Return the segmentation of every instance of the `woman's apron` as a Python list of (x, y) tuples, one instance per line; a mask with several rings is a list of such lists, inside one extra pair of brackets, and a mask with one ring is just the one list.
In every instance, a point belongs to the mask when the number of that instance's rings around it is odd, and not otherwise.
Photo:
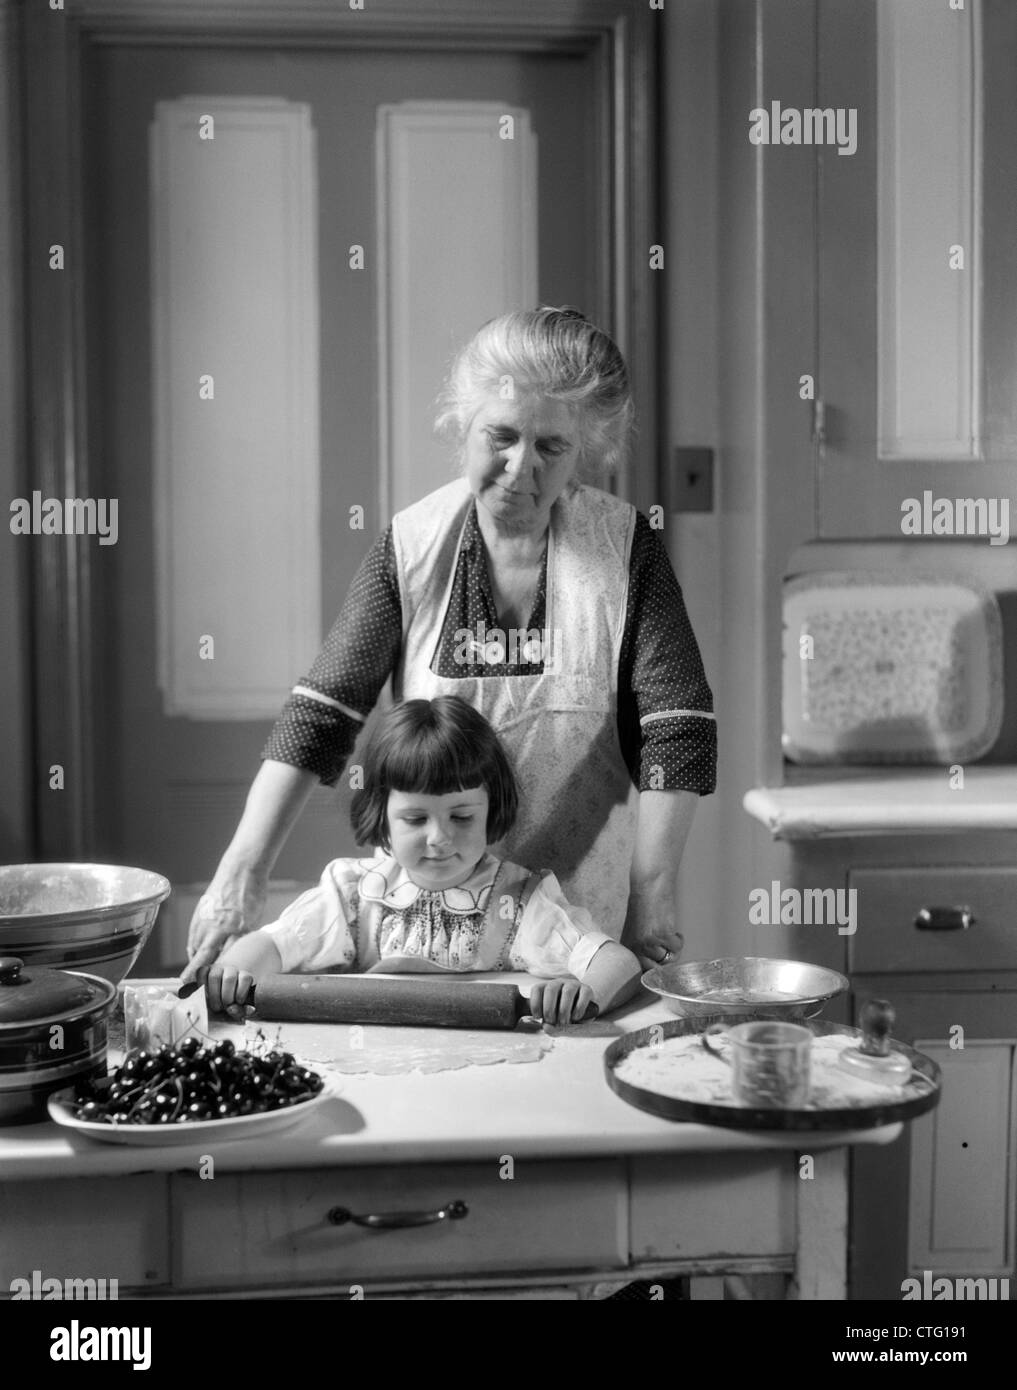
[(601, 929), (618, 939), (625, 921), (638, 798), (622, 755), (617, 733), (617, 679), (624, 626), (635, 511), (631, 506), (597, 489), (577, 485), (552, 507), (547, 557), (546, 630), (551, 657), (540, 675), (477, 677), (475, 664), (463, 663), (461, 678), (440, 677), (434, 670), (456, 569), (463, 530), (473, 497), (466, 480), (456, 480), (393, 518), (393, 536), (405, 631), (400, 664), (392, 679), (396, 700), (457, 694), (483, 714), (500, 735), (517, 772), (521, 808), (514, 828), (492, 851), (526, 867), (554, 870), (569, 900), (588, 909)]

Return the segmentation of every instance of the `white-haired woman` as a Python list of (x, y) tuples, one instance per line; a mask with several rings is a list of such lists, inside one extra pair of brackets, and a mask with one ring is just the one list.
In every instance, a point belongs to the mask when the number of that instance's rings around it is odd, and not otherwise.
[(603, 929), (630, 947), (647, 964), (670, 959), (682, 948), (675, 910), (676, 876), (698, 796), (715, 789), (716, 737), (711, 694), (676, 578), (658, 535), (632, 506), (580, 480), (608, 473), (626, 451), (634, 417), (626, 366), (613, 340), (571, 308), (507, 314), (485, 325), (456, 358), (438, 422), (456, 436), (462, 476), (398, 514), (358, 570), (338, 619), (310, 671), (294, 688), (264, 751), (240, 824), (192, 921), (188, 978), (213, 960), (227, 937), (257, 926), (274, 860), (315, 783), (336, 784), (360, 730), (390, 677), (395, 699), (461, 695), (488, 718), (513, 756), (521, 791), (520, 815), (502, 851), (514, 860), (553, 868), (569, 899), (587, 908)]

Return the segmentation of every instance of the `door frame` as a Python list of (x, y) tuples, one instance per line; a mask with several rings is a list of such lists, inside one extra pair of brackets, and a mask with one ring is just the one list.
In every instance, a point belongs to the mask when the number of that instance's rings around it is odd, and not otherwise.
[[(213, 45), (330, 49), (380, 48), (595, 53), (600, 83), (598, 141), (603, 235), (597, 248), (600, 282), (609, 289), (595, 313), (616, 338), (629, 364), (641, 422), (633, 459), (616, 480), (619, 493), (645, 509), (658, 495), (659, 299), (649, 248), (663, 240), (659, 220), (657, 63), (664, 15), (641, 0), (374, 0), (357, 9), (328, 0), (142, 0), (65, 0), (63, 10), (36, 3), (21, 10), (21, 49), (25, 97), (25, 295), (28, 465), (30, 485), (45, 497), (90, 497), (97, 441), (88, 419), (89, 349), (95, 340), (95, 317), (87, 295), (83, 99), (89, 54), (101, 45)], [(89, 548), (70, 541), (61, 548), (34, 546), (31, 573), (33, 756), (36, 769), (59, 761), (65, 769), (62, 795), (35, 794), (32, 843), (36, 858), (89, 858), (94, 840), (96, 767), (94, 729), (103, 676), (94, 654), (97, 612)], [(64, 271), (49, 268), (49, 246), (64, 245)]]

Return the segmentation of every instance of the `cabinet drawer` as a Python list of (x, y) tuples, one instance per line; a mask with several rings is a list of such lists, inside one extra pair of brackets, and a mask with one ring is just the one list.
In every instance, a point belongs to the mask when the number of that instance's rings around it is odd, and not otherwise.
[(697, 1154), (679, 1158), (675, 1155), (631, 1159), (630, 1249), (633, 1260), (654, 1260), (791, 1255), (795, 1248), (796, 1157), (791, 1153), (776, 1154)]
[[(857, 890), (857, 931), (850, 939), (850, 971), (855, 972), (895, 972), (1017, 969), (1017, 870), (1006, 868), (932, 868), (852, 870), (848, 875), (849, 888)], [(969, 908), (974, 922), (967, 929), (939, 930), (921, 929), (915, 922), (922, 908)]]
[(0, 1290), (7, 1294), (14, 1278), (30, 1278), (36, 1269), (42, 1278), (107, 1281), (118, 1280), (118, 1296), (126, 1296), (129, 1289), (160, 1286), (169, 1282), (167, 1180), (159, 1175), (121, 1175), (114, 1178), (0, 1182)]
[[(510, 1179), (501, 1164), (368, 1168), (229, 1174), (206, 1181), (192, 1175), (173, 1176), (174, 1284), (179, 1288), (280, 1287), (310, 1283), (366, 1284), (383, 1280), (443, 1278), (458, 1275), (620, 1266), (626, 1262), (628, 1249), (626, 1172), (622, 1159), (576, 1163), (516, 1163)], [(410, 1228), (372, 1229), (353, 1224), (331, 1225), (327, 1213), (338, 1206), (360, 1215), (438, 1210), (457, 1200), (469, 1208), (465, 1216)]]

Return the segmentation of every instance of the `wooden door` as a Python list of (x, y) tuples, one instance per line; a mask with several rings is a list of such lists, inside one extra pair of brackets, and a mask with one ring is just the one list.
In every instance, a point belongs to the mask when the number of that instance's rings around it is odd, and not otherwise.
[[(328, 52), (119, 45), (95, 49), (88, 73), (84, 156), (87, 170), (86, 226), (92, 248), (89, 287), (98, 353), (91, 362), (90, 424), (96, 441), (94, 491), (119, 500), (119, 544), (96, 573), (97, 701), (94, 857), (150, 866), (168, 875), (176, 890), (162, 917), (159, 959), (149, 950), (141, 969), (179, 962), (189, 911), (235, 827), (271, 721), (247, 718), (192, 718), (167, 716), (157, 680), (153, 519), (148, 134), (155, 103), (190, 94), (275, 97), (310, 104), (318, 151), (321, 422), (320, 514), (322, 618), (327, 629), (362, 558), (379, 533), (377, 304), (375, 276), (351, 271), (348, 251), (355, 243), (372, 250), (375, 236), (375, 122), (378, 105), (411, 100), (502, 100), (529, 111), (539, 144), (539, 297), (542, 302), (579, 304), (603, 319), (610, 297), (599, 257), (605, 212), (597, 170), (598, 80), (593, 57), (571, 54)], [(278, 861), (276, 900), (287, 900), (297, 886), (315, 881), (325, 861), (354, 848), (347, 820), (347, 797), (340, 790), (318, 790)], [(349, 530), (349, 508), (365, 507), (364, 529)], [(437, 351), (445, 349), (446, 326), (434, 323)], [(313, 646), (291, 678), (295, 684), (314, 656)], [(271, 536), (266, 537), (265, 564), (272, 564)]]

